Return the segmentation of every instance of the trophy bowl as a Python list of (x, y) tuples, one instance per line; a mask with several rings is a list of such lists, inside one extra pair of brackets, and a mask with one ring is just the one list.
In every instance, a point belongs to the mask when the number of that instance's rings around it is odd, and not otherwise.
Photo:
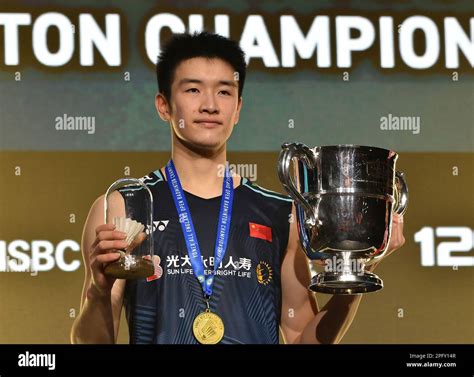
[[(283, 186), (294, 201), (297, 215), (298, 235), (304, 252), (310, 260), (325, 260), (325, 270), (312, 278), (309, 289), (316, 292), (338, 294), (352, 294), (372, 292), (383, 288), (383, 281), (376, 275), (365, 270), (365, 266), (372, 264), (383, 256), (387, 249), (390, 240), (392, 213), (404, 214), (408, 203), (408, 189), (403, 173), (396, 171), (397, 153), (377, 147), (350, 145), (325, 146), (310, 148), (300, 143), (284, 143), (280, 153), (278, 165), (278, 176)], [(293, 160), (294, 173), (290, 174), (290, 165)]]

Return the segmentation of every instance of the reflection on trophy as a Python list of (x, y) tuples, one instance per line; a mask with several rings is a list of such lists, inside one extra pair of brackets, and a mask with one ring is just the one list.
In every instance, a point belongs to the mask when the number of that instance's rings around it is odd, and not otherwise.
[[(351, 294), (373, 292), (383, 288), (383, 282), (378, 276), (365, 270), (365, 266), (373, 263), (382, 257), (387, 249), (391, 234), (392, 213), (404, 214), (408, 201), (408, 190), (403, 173), (395, 170), (398, 154), (392, 151), (374, 147), (351, 145), (326, 146), (310, 148), (300, 143), (284, 143), (279, 157), (278, 172), (280, 181), (294, 201), (297, 214), (298, 233), (303, 250), (310, 260), (322, 260), (326, 262), (325, 271), (313, 277), (309, 289), (317, 292), (337, 294)], [(290, 164), (293, 160), (294, 173), (290, 174)]]
[[(120, 259), (107, 265), (104, 270), (105, 274), (120, 279), (131, 279), (146, 278), (152, 276), (155, 272), (153, 261), (153, 238), (152, 234), (153, 224), (153, 197), (151, 191), (141, 180), (133, 178), (126, 178), (115, 181), (108, 189), (105, 195), (104, 204), (104, 219), (105, 223), (111, 222), (116, 226), (116, 230), (126, 233), (126, 241), (128, 245), (124, 250), (119, 250), (120, 255)], [(109, 204), (110, 196), (115, 191), (119, 191), (126, 198), (125, 203), (126, 217), (122, 217), (116, 216), (111, 219), (109, 217)], [(140, 218), (137, 214), (144, 214), (144, 218)], [(145, 234), (149, 234), (148, 238)]]

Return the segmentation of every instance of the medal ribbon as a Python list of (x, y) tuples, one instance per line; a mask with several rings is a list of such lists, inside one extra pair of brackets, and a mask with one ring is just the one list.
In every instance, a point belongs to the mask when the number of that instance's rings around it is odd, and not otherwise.
[(229, 235), (234, 191), (233, 180), (230, 174), (228, 165), (226, 164), (225, 174), (223, 183), (222, 194), (216, 240), (214, 254), (214, 267), (211, 274), (205, 275), (203, 262), (196, 234), (187, 202), (173, 161), (169, 160), (166, 169), (167, 182), (171, 192), (178, 214), (186, 244), (187, 249), (194, 274), (200, 283), (205, 296), (210, 297), (212, 294), (213, 282), (214, 276), (225, 254)]

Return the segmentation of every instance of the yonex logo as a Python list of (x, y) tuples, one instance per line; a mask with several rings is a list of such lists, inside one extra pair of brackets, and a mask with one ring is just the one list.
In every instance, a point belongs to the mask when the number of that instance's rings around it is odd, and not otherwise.
[(164, 231), (166, 228), (169, 222), (169, 220), (162, 220), (160, 221), (154, 221), (154, 227), (157, 227), (154, 230), (157, 228), (160, 232)]
[[(157, 230), (161, 232), (163, 232), (166, 228), (169, 222), (169, 220), (160, 220), (156, 221), (153, 221), (153, 232), (155, 232)], [(149, 234), (149, 230), (150, 226), (148, 224), (147, 229), (147, 234)]]

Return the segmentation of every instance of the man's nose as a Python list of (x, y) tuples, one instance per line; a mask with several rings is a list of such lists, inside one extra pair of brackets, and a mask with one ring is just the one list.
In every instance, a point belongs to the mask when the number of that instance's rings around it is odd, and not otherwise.
[(215, 97), (213, 93), (208, 93), (203, 96), (203, 102), (202, 100), (200, 111), (210, 113), (210, 114), (219, 112), (218, 104)]

